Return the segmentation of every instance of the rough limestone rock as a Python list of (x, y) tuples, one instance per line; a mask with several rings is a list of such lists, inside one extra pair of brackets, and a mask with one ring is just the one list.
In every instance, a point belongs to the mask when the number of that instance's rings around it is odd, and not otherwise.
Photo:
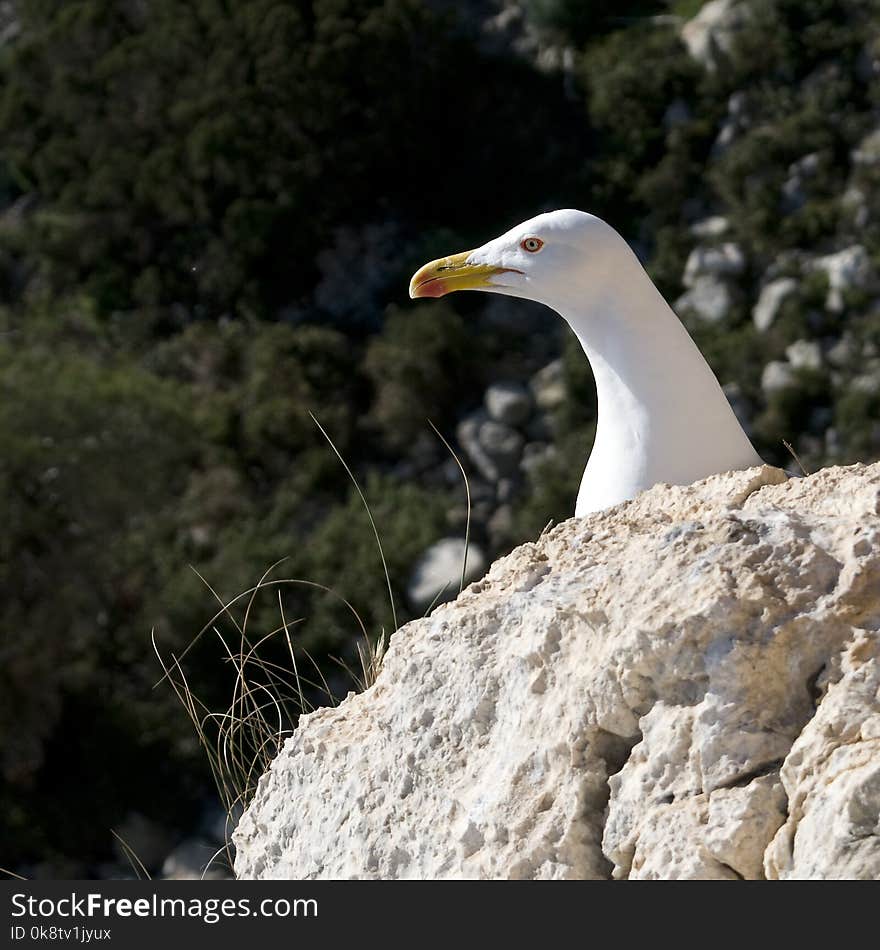
[(237, 874), (244, 878), (840, 878), (880, 878), (880, 463), (828, 469), (798, 480), (769, 467), (713, 477), (689, 487), (660, 486), (606, 512), (566, 522), (500, 560), (456, 600), (395, 633), (379, 680), (369, 691), (305, 717), (268, 772), (235, 832)]

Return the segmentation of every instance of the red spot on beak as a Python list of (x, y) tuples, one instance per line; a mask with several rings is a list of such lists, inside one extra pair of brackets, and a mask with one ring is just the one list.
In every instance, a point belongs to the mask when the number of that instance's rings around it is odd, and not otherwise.
[(417, 285), (414, 289), (414, 296), (421, 298), (438, 298), (443, 296), (450, 290), (446, 279), (442, 278), (432, 278)]

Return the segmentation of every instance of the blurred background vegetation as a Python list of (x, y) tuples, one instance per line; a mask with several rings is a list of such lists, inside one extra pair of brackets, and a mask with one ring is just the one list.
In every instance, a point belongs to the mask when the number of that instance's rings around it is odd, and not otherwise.
[[(282, 557), (281, 574), (327, 584), (353, 603), (372, 636), (394, 625), (369, 522), (346, 473), (308, 414), (314, 412), (356, 474), (380, 527), (400, 622), (425, 610), (412, 573), (440, 539), (464, 536), (464, 494), (455, 463), (428, 424), (429, 417), (457, 449), (472, 481), (474, 564), (485, 563), (569, 515), (596, 418), (590, 371), (561, 321), (539, 307), (478, 294), (412, 304), (405, 294), (410, 273), (428, 259), (476, 245), (541, 210), (574, 206), (602, 214), (630, 240), (699, 343), (765, 459), (792, 467), (781, 440), (791, 441), (806, 468), (880, 458), (880, 9), (867, 0), (464, 0), (124, 0), (1, 0), (0, 5), (0, 487), (0, 865), (29, 875), (74, 876), (124, 874), (110, 829), (125, 828), (155, 871), (178, 842), (216, 840), (210, 777), (189, 722), (160, 676), (149, 638), (178, 655), (211, 617), (216, 603), (189, 565), (229, 600)], [(329, 657), (351, 658), (356, 625), (340, 602), (304, 588), (283, 595), (298, 636), (343, 695), (347, 687)], [(225, 704), (232, 683), (216, 642), (204, 637), (187, 657), (193, 689), (210, 703)], [(272, 598), (254, 608), (266, 630), (278, 624)]]

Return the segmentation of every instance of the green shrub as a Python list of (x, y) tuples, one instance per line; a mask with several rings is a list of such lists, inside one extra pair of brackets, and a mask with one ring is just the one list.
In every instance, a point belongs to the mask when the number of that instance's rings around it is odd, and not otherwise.
[[(417, 0), (251, 0), (225, 5), (206, 0), (182, 4), (165, 0), (127, 7), (105, 0), (71, 0), (63, 5), (31, 4), (22, 10), (23, 33), (0, 68), (5, 87), (0, 110), (0, 132), (8, 158), (43, 201), (31, 223), (30, 256), (54, 287), (86, 286), (104, 310), (181, 302), (208, 316), (237, 311), (264, 315), (301, 298), (315, 283), (317, 252), (328, 245), (333, 229), (395, 216), (434, 227), (455, 206), (461, 227), (530, 210), (560, 185), (559, 166), (576, 168), (572, 148), (580, 133), (559, 85), (510, 57), (488, 57)], [(529, 155), (529, 176), (521, 175), (523, 155)], [(449, 100), (452, 86), (466, 92)]]
[(573, 430), (555, 442), (553, 452), (532, 470), (528, 478), (529, 492), (515, 508), (513, 533), (524, 540), (534, 540), (551, 520), (559, 523), (572, 517), (583, 472), (595, 434), (595, 425)]
[(365, 354), (364, 369), (375, 389), (371, 415), (387, 446), (399, 450), (429, 430), (428, 418), (442, 428), (448, 426), (457, 410), (475, 390), (475, 376), (479, 361), (480, 337), (467, 331), (463, 318), (448, 305), (431, 303), (404, 308), (392, 306), (388, 309), (383, 329), (370, 343)]
[[(47, 854), (55, 848), (80, 857), (92, 853), (122, 809), (142, 806), (149, 811), (157, 799), (145, 775), (166, 776), (182, 763), (175, 744), (185, 736), (168, 703), (150, 690), (156, 676), (148, 638), (155, 589), (165, 561), (171, 559), (177, 525), (175, 499), (183, 492), (200, 452), (200, 432), (192, 424), (186, 392), (123, 363), (104, 367), (77, 353), (0, 341), (0, 490), (7, 506), (0, 548), (0, 584), (7, 593), (0, 606), (0, 726), (5, 737), (1, 756), (4, 861), (18, 861), (25, 851)], [(122, 787), (110, 793), (111, 776), (98, 766), (110, 757), (119, 763)], [(70, 774), (94, 774), (95, 781), (71, 782)], [(186, 812), (186, 779), (179, 786), (182, 814)], [(91, 814), (101, 814), (104, 825), (87, 820)]]

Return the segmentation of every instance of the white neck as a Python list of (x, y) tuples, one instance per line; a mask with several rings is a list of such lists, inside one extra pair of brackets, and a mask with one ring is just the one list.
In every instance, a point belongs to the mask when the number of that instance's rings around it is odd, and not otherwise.
[(671, 310), (628, 247), (613, 260), (613, 279), (573, 294), (555, 307), (574, 330), (592, 366), (598, 395), (598, 423), (596, 437), (579, 492), (576, 514), (583, 515), (618, 503), (657, 483), (688, 484), (712, 474), (762, 464), (735, 417), (717, 379), (676, 315)]

